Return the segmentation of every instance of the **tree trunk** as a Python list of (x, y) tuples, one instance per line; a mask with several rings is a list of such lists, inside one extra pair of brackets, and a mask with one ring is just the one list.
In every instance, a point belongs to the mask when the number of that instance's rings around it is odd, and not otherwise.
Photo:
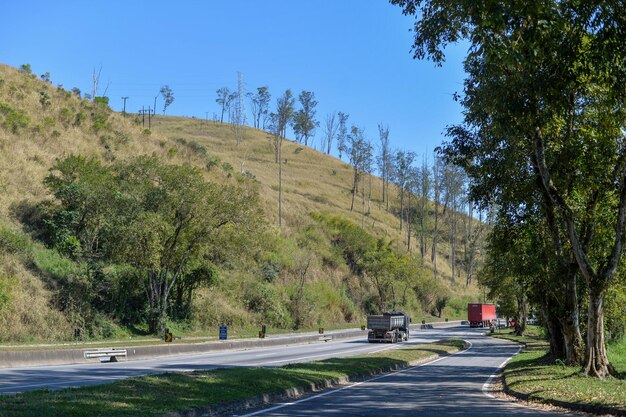
[(408, 199), (407, 220), (406, 219), (407, 226), (407, 248), (410, 256), (412, 254), (411, 245), (411, 191), (409, 191), (408, 194)]
[(587, 339), (584, 363), (583, 368), (584, 373), (590, 376), (601, 378), (611, 375), (613, 371), (609, 363), (606, 352), (604, 336), (604, 290), (590, 286), (588, 312)]
[(583, 354), (583, 342), (580, 330), (578, 308), (577, 281), (576, 283), (578, 269), (577, 264), (572, 263), (566, 272), (565, 283), (566, 290), (565, 299), (565, 315), (562, 320), (562, 329), (564, 338), (565, 358), (566, 363), (573, 365), (578, 365), (582, 364)]
[(553, 313), (552, 315), (546, 304), (548, 304), (545, 300), (542, 310), (544, 321), (548, 330), (550, 345), (550, 353), (557, 358), (564, 358), (566, 353), (565, 344), (566, 337), (562, 329), (561, 323)]
[(352, 191), (352, 198), (350, 211), (353, 211), (354, 205), (355, 195), (357, 191), (358, 183), (359, 179), (358, 170), (355, 166), (354, 171), (354, 175)]

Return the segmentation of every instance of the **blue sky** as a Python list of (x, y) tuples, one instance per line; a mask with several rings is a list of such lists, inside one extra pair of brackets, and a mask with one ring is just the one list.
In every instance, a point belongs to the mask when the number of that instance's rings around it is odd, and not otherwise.
[[(326, 114), (332, 111), (342, 111), (350, 114), (349, 122), (363, 128), (367, 136), (378, 143), (378, 122), (390, 126), (390, 142), (394, 148), (429, 154), (442, 142), (445, 126), (461, 121), (461, 107), (452, 100), (452, 93), (462, 91), (463, 72), (461, 60), (465, 50), (461, 47), (449, 48), (447, 63), (439, 69), (431, 62), (413, 60), (410, 51), (412, 40), (411, 28), (413, 19), (402, 15), (401, 9), (383, 0), (328, 0), (306, 1), (281, 0), (197, 1), (5, 1), (0, 16), (0, 62), (16, 67), (29, 62), (37, 75), (50, 71), (52, 83), (90, 93), (92, 70), (101, 67), (101, 93), (106, 86), (112, 109), (121, 110), (123, 96), (128, 96), (127, 110), (135, 112), (143, 106), (151, 105), (161, 86), (168, 84), (176, 97), (167, 114), (205, 118), (219, 112), (215, 91), (222, 86), (237, 89), (237, 74), (241, 71), (248, 91), (267, 84), (272, 95), (272, 102), (289, 87), (296, 95), (303, 90), (313, 91), (319, 103), (317, 117), (322, 124)], [(162, 110), (162, 100), (159, 96), (156, 109)], [(321, 126), (316, 135), (316, 147), (321, 133)]]

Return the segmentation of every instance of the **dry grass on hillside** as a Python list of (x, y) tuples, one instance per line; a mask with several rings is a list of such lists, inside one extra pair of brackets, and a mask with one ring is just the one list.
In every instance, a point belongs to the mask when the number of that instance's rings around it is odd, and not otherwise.
[[(151, 132), (147, 133), (134, 115), (123, 116), (108, 110), (99, 109), (93, 104), (41, 80), (0, 64), (0, 105), (28, 115), (28, 123), (13, 130), (0, 125), (0, 218), (12, 222), (11, 207), (23, 201), (38, 202), (50, 196), (42, 183), (56, 159), (72, 154), (92, 156), (109, 161), (140, 155), (155, 155), (174, 163), (190, 163), (202, 169), (207, 178), (220, 181), (235, 181), (225, 175), (224, 164), (231, 164), (234, 173), (248, 174), (258, 180), (264, 209), (271, 224), (278, 224), (278, 172), (272, 143), (268, 133), (245, 127), (244, 139), (238, 146), (234, 139), (234, 133), (229, 125), (190, 118), (158, 116), (153, 118)], [(360, 198), (355, 199), (355, 209), (350, 211), (353, 171), (347, 163), (300, 144), (285, 139), (283, 146), (283, 233), (288, 235), (310, 221), (310, 212), (324, 212), (345, 217), (358, 224), (362, 221)], [(369, 211), (364, 218), (365, 228), (371, 233), (396, 240), (398, 250), (406, 247), (405, 232), (399, 231), (399, 218), (386, 210), (381, 200), (382, 182), (375, 176), (372, 180), (372, 201), (364, 203)], [(0, 275), (19, 277), (35, 298), (50, 299), (40, 281), (38, 288), (34, 283), (37, 278), (8, 258)], [(42, 327), (39, 317), (48, 316), (48, 322), (60, 327), (64, 326), (53, 311), (27, 312), (28, 301), (24, 298), (21, 303), (23, 322)], [(438, 269), (445, 282), (450, 280), (450, 266), (446, 259), (449, 248), (444, 239), (439, 247)], [(459, 284), (452, 293), (463, 294), (477, 291)], [(391, 208), (398, 208), (397, 193), (392, 191)], [(311, 272), (315, 277), (329, 273), (319, 269)], [(98, 116), (105, 118), (104, 124), (97, 127)], [(0, 124), (6, 123), (6, 116), (0, 112)], [(441, 224), (441, 234), (447, 233), (446, 224)], [(412, 239), (413, 251), (417, 252), (417, 241)], [(425, 267), (433, 268), (427, 256)], [(47, 306), (45, 301), (36, 301), (36, 305)]]

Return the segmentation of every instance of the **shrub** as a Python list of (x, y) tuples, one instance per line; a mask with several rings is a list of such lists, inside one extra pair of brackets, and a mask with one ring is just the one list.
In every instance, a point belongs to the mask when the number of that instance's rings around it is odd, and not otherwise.
[(31, 239), (26, 235), (22, 233), (14, 231), (8, 228), (4, 227), (0, 227), (0, 249), (10, 253), (29, 254), (32, 249), (33, 244)]
[(96, 96), (95, 98), (94, 96), (93, 102), (98, 105), (102, 105), (108, 107), (109, 103), (109, 98), (105, 96)]
[(46, 91), (40, 91), (39, 101), (42, 106), (42, 107), (47, 108), (51, 103), (50, 96), (48, 92)]
[(31, 73), (32, 75), (32, 69), (30, 64), (26, 63), (27, 64), (23, 64), (19, 67), (19, 71), (30, 75)]
[(275, 286), (269, 283), (259, 283), (248, 288), (245, 293), (245, 299), (247, 308), (252, 311), (260, 314), (261, 316), (270, 326), (282, 328), (286, 328), (291, 327), (292, 319), (290, 314), (286, 307), (286, 301), (283, 295), (279, 292)]
[(214, 167), (219, 165), (221, 161), (218, 157), (211, 157), (206, 164), (206, 167), (209, 172), (213, 167)]
[(78, 112), (75, 117), (74, 120), (73, 125), (79, 127), (77, 126), (81, 126), (82, 122), (86, 119), (86, 115), (82, 112)]
[(5, 119), (2, 125), (16, 135), (19, 131), (19, 130), (27, 127), (30, 122), (29, 116), (23, 111), (14, 109), (9, 105), (5, 103), (0, 102), (0, 113), (5, 115)]
[(12, 289), (15, 280), (5, 276), (0, 275), (0, 311), (6, 308), (10, 305), (11, 301)]

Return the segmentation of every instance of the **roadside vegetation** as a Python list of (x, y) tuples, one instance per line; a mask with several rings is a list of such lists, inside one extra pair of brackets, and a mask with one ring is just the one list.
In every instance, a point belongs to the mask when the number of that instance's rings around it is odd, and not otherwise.
[(612, 407), (620, 413), (626, 413), (626, 340), (616, 341), (607, 346), (609, 359), (614, 367), (616, 376), (603, 379), (592, 378), (581, 373), (579, 367), (565, 364), (564, 361), (551, 354), (548, 340), (540, 327), (529, 326), (523, 336), (514, 335), (507, 329), (497, 330), (494, 336), (522, 343), (526, 346), (522, 352), (513, 358), (506, 366), (503, 373), (505, 387), (515, 395), (537, 402), (574, 407), (587, 408), (602, 413), (611, 413), (611, 411), (600, 407)]
[(101, 386), (53, 391), (39, 391), (11, 396), (0, 396), (0, 416), (36, 416), (40, 417), (64, 415), (79, 416), (147, 416), (202, 407), (228, 404), (233, 407), (235, 402), (265, 394), (279, 394), (291, 388), (309, 389), (312, 385), (343, 378), (358, 379), (368, 375), (399, 367), (405, 367), (420, 360), (435, 356), (453, 353), (465, 348), (465, 341), (451, 339), (436, 343), (382, 351), (377, 353), (298, 364), (292, 364), (277, 368), (225, 368), (207, 371), (158, 375), (129, 379)]
[(487, 239), (485, 266), (480, 273), (480, 283), (500, 308), (500, 316), (517, 317), (519, 335), (524, 334), (527, 317), (533, 316), (545, 324), (551, 353), (566, 364), (578, 367), (584, 374), (602, 379), (614, 375), (606, 345), (617, 342), (624, 336), (626, 327), (626, 266), (623, 255), (626, 242), (626, 159), (624, 130), (626, 125), (626, 85), (621, 81), (626, 73), (626, 63), (614, 59), (626, 49), (626, 38), (620, 33), (626, 14), (610, 2), (588, 3), (549, 1), (531, 5), (516, 2), (464, 1), (452, 3), (411, 0), (391, 0), (404, 14), (414, 16), (413, 57), (443, 64), (450, 44), (461, 43), (467, 52), (464, 58), (465, 77), (463, 91), (454, 95), (463, 107), (463, 121), (446, 129), (448, 140), (439, 148), (444, 160), (463, 169), (470, 179), (472, 200), (481, 208), (493, 211), (493, 226)]
[[(107, 97), (52, 85), (50, 73), (38, 78), (27, 63), (18, 70), (0, 64), (0, 274), (0, 324), (11, 331), (0, 333), (2, 344), (32, 344), (59, 341), (88, 341), (159, 337), (167, 327), (177, 336), (215, 336), (217, 325), (228, 324), (231, 337), (256, 336), (262, 324), (274, 333), (361, 325), (366, 314), (388, 309), (406, 309), (416, 322), (465, 318), (465, 304), (479, 297), (474, 281), (485, 225), (460, 212), (469, 208), (461, 175), (440, 162), (418, 166), (415, 156), (392, 149), (387, 127), (380, 126), (381, 155), (375, 155), (371, 137), (350, 123), (347, 113), (339, 113), (323, 137), (323, 153), (314, 149), (312, 130), (315, 125), (315, 94), (284, 95), (286, 108), (274, 110), (267, 87), (243, 98), (253, 101), (254, 128), (243, 126), (235, 105), (242, 99), (223, 88), (218, 97), (224, 122), (167, 116), (151, 116), (150, 127), (142, 115), (111, 112)], [(161, 88), (165, 112), (175, 93), (166, 85)], [(345, 162), (329, 156), (332, 142), (340, 146)], [(285, 138), (285, 119), (298, 135), (293, 141)], [(277, 166), (277, 145), (282, 155)], [(278, 168), (283, 174), (277, 184)]]

